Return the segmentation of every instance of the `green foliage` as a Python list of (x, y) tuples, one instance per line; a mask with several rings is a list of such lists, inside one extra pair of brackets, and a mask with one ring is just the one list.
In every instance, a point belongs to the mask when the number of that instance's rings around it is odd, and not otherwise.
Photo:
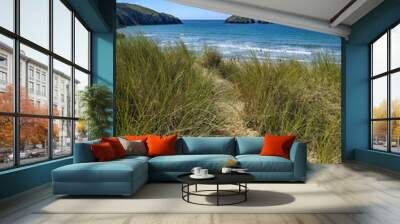
[(206, 46), (205, 46), (203, 50), (203, 52), (200, 59), (200, 64), (204, 67), (208, 69), (216, 69), (220, 66), (223, 61), (222, 60), (223, 57), (221, 53), (214, 48), (213, 48)]
[(120, 39), (125, 38), (125, 34), (118, 32), (117, 33), (117, 39)]
[(309, 143), (308, 147), (314, 160), (325, 163), (338, 162), (340, 157), (340, 66), (333, 58), (326, 55), (317, 55), (311, 64), (302, 63), (295, 61), (282, 61), (274, 62), (270, 60), (260, 60), (254, 57), (251, 61), (242, 62), (240, 68), (230, 80), (239, 88), (241, 100), (246, 104), (244, 117), (248, 126), (256, 130), (261, 134), (295, 134), (302, 140)]
[(218, 110), (216, 102), (220, 97), (220, 93), (209, 76), (203, 74), (201, 70), (195, 64), (195, 56), (181, 43), (169, 47), (161, 48), (154, 41), (141, 36), (133, 38), (119, 39), (117, 43), (116, 112), (117, 135), (132, 134), (142, 134), (149, 133), (162, 134), (177, 133), (183, 135), (213, 135), (221, 124), (222, 120), (217, 111)]
[(86, 122), (88, 127), (89, 134), (90, 139), (96, 139), (102, 137), (109, 136), (109, 133), (106, 131), (111, 128), (112, 123), (111, 119), (112, 115), (112, 107), (113, 101), (111, 92), (106, 86), (97, 84), (87, 88), (81, 93), (80, 100), (80, 105), (83, 109), (83, 118)]

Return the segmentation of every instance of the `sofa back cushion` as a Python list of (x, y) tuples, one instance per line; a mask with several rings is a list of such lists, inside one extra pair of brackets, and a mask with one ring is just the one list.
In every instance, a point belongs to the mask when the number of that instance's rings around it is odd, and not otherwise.
[(262, 148), (263, 148), (263, 144), (264, 138), (262, 137), (237, 137), (236, 140), (236, 153), (237, 155), (254, 154), (258, 154), (260, 153)]
[(95, 141), (90, 141), (79, 143), (75, 143), (74, 147), (73, 160), (74, 163), (81, 163), (94, 162), (97, 160), (96, 159), (91, 149), (91, 145), (94, 144), (98, 144), (102, 141), (98, 140), (93, 140)]
[(196, 155), (203, 154), (218, 154), (235, 155), (235, 139), (232, 137), (181, 137), (177, 142), (177, 148), (178, 154)]

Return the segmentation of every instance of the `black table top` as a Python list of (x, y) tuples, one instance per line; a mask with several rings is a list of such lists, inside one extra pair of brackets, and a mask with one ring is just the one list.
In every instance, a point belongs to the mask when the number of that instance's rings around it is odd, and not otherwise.
[(177, 180), (183, 183), (190, 184), (227, 184), (246, 183), (251, 182), (255, 180), (255, 178), (253, 175), (246, 173), (248, 174), (238, 173), (230, 173), (226, 174), (218, 173), (212, 173), (215, 177), (211, 179), (194, 179), (190, 177), (191, 173), (186, 174), (178, 175)]

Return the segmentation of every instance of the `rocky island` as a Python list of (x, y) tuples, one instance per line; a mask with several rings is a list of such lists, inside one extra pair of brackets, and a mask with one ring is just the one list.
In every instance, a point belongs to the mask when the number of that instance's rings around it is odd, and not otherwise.
[(229, 17), (225, 20), (225, 23), (240, 24), (247, 24), (260, 23), (267, 24), (270, 22), (256, 20), (254, 19), (238, 16), (233, 15)]
[(117, 24), (118, 28), (129, 26), (142, 25), (150, 25), (173, 24), (182, 24), (182, 21), (176, 17), (169, 14), (157, 12), (153, 10), (139, 5), (126, 3), (117, 3)]

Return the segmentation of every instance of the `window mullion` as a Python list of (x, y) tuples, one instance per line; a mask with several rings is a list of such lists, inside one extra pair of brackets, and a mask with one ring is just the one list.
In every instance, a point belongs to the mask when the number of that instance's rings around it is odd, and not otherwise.
[[(75, 12), (73, 10), (72, 13), (71, 19), (72, 27), (72, 33), (71, 31), (72, 39), (71, 37), (72, 45), (71, 51), (72, 59), (71, 57), (74, 66), (71, 67), (71, 89), (72, 93), (71, 100), (72, 103), (71, 108), (71, 117), (75, 118), (75, 19), (74, 21), (75, 16)], [(71, 125), (72, 125), (71, 136), (71, 145), (72, 155), (74, 154), (75, 136), (75, 131), (76, 121), (74, 120)]]
[[(53, 59), (52, 55), (49, 55), (49, 61), (48, 82), (48, 87), (49, 109), (48, 111), (50, 118), (48, 121), (48, 140), (49, 144), (48, 145), (49, 159), (53, 159), (53, 124), (52, 120), (53, 112), (53, 92), (52, 94), (53, 86)], [(50, 52), (53, 52), (53, 0), (49, 0), (49, 48)]]
[[(390, 72), (387, 76), (387, 99), (387, 111), (387, 117), (390, 118), (392, 117), (391, 108), (391, 78), (392, 76)], [(390, 71), (390, 59), (391, 61), (390, 54), (391, 49), (390, 42), (390, 29), (387, 33), (387, 71)], [(391, 125), (392, 121), (390, 119), (387, 123), (388, 127), (387, 128), (387, 136), (388, 146), (387, 151), (390, 152), (391, 152), (391, 146), (392, 142), (391, 137)]]
[[(20, 111), (20, 107), (19, 103), (20, 97), (20, 81), (19, 77), (20, 71), (20, 46), (19, 39), (15, 37), (14, 42), (14, 61), (13, 65), (14, 77), (14, 111), (17, 115)], [(14, 127), (13, 131), (14, 145), (14, 166), (20, 166), (20, 155), (19, 151), (20, 147), (20, 121), (19, 117), (14, 116)], [(17, 35), (19, 35), (20, 29), (20, 22), (19, 18), (20, 6), (20, 0), (14, 0), (14, 29)]]

